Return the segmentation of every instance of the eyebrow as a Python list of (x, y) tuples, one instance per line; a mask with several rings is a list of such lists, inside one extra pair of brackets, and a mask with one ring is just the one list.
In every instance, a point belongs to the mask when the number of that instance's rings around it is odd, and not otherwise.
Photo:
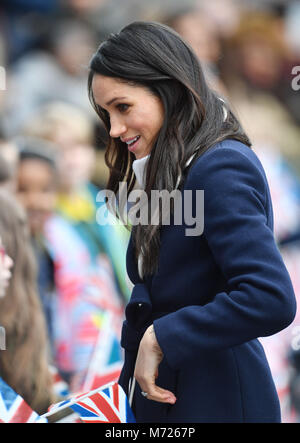
[(106, 107), (107, 106), (111, 105), (114, 101), (124, 99), (127, 97), (116, 97), (106, 103)]

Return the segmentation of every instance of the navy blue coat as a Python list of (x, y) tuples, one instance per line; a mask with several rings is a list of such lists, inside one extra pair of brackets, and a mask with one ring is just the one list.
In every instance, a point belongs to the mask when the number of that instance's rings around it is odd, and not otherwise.
[(186, 225), (163, 226), (161, 232), (161, 246), (157, 273), (143, 281), (139, 278), (131, 240), (127, 252), (127, 271), (131, 281), (135, 284), (130, 301), (126, 308), (126, 319), (123, 326), (121, 344), (125, 349), (125, 362), (119, 381), (128, 395), (128, 382), (133, 373), (139, 342), (146, 328), (153, 323), (157, 339), (164, 356), (159, 368), (158, 386), (171, 390), (178, 399), (174, 406), (144, 399), (137, 384), (134, 394), (133, 409), (137, 422), (182, 423), (195, 422), (280, 422), (280, 405), (271, 374), (259, 337), (272, 335), (288, 326), (294, 320), (296, 309), (295, 296), (290, 278), (274, 240), (272, 207), (268, 183), (262, 166), (252, 149), (234, 140), (227, 140), (212, 147), (193, 163), (184, 182), (183, 190), (204, 190), (204, 232), (196, 237), (185, 235)]

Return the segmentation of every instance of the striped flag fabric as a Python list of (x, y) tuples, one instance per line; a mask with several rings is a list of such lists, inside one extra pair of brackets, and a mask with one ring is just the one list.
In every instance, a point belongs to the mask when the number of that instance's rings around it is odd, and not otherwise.
[(48, 423), (47, 419), (38, 415), (37, 413), (33, 411), (20, 395), (17, 394), (12, 388), (7, 385), (0, 376), (0, 423)]
[(46, 418), (54, 414), (61, 412), (65, 409), (70, 409), (75, 412), (83, 423), (135, 423), (135, 419), (126, 396), (122, 388), (118, 383), (114, 382), (92, 391), (88, 393), (79, 395), (50, 407), (49, 412), (44, 415)]
[(62, 399), (62, 398), (66, 398), (70, 394), (69, 390), (69, 386), (66, 381), (63, 380), (58, 371), (56, 367), (50, 364), (49, 369), (53, 378), (53, 390), (56, 396)]

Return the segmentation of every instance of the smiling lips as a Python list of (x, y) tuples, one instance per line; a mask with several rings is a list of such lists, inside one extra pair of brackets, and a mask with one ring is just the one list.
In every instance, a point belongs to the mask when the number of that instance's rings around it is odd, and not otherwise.
[(140, 136), (136, 136), (136, 137), (128, 139), (123, 139), (122, 141), (127, 144), (129, 150), (133, 150), (137, 142), (140, 138)]
[(141, 137), (139, 136), (135, 136), (137, 137), (126, 139), (122, 139), (122, 142), (127, 143), (125, 144), (129, 145), (133, 143), (138, 139)]

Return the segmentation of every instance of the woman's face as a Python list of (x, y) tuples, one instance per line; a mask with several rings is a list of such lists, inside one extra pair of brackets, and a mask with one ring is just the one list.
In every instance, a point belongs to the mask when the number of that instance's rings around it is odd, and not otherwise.
[(7, 288), (8, 287), (11, 276), (11, 269), (13, 265), (13, 260), (6, 254), (4, 246), (2, 244), (2, 240), (0, 236), (0, 298), (4, 296)]
[(95, 101), (100, 107), (108, 112), (110, 120), (110, 136), (113, 138), (119, 138), (124, 144), (124, 148), (134, 153), (136, 159), (142, 158), (148, 155), (151, 151), (153, 147), (163, 123), (164, 117), (164, 112), (163, 105), (160, 99), (151, 93), (151, 91), (144, 87), (131, 85), (114, 78), (103, 76), (98, 74), (93, 77), (92, 89)]

